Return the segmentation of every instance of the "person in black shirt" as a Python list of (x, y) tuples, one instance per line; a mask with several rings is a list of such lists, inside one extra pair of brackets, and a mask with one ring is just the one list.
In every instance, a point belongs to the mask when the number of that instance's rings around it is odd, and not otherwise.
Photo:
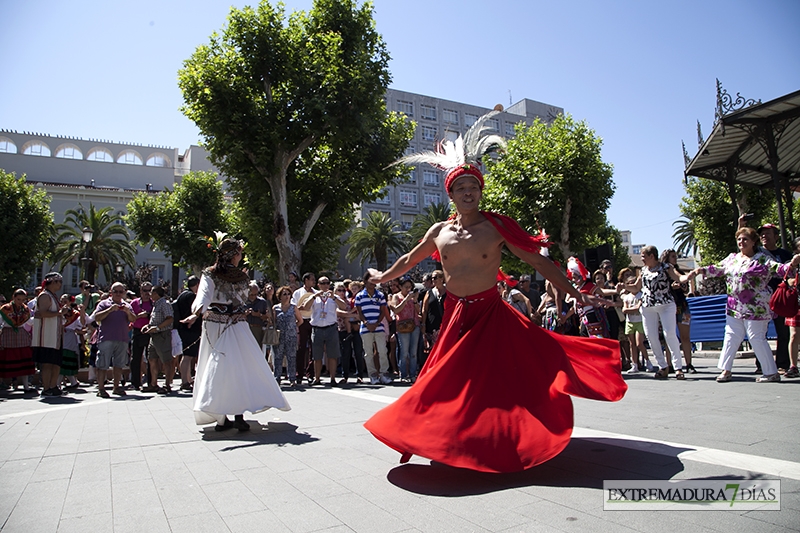
[(197, 361), (200, 337), (202, 332), (202, 317), (198, 317), (192, 325), (180, 322), (192, 314), (191, 307), (196, 295), (200, 281), (196, 276), (191, 276), (186, 280), (187, 288), (178, 296), (173, 305), (173, 311), (177, 319), (176, 323), (178, 332), (184, 349), (181, 355), (180, 367), (181, 381), (180, 390), (192, 391), (192, 373)]
[[(772, 224), (764, 224), (757, 230), (762, 244), (761, 251), (778, 262), (785, 263), (792, 259), (792, 254), (777, 245), (777, 240), (779, 236), (779, 231), (777, 227)], [(773, 320), (777, 337), (777, 342), (775, 358), (780, 373), (784, 373), (789, 367), (790, 363), (788, 347), (789, 343), (789, 328), (786, 326), (784, 317), (776, 316)], [(781, 281), (777, 278), (773, 278), (769, 284), (773, 292)], [(760, 367), (757, 362), (756, 373), (761, 373)]]

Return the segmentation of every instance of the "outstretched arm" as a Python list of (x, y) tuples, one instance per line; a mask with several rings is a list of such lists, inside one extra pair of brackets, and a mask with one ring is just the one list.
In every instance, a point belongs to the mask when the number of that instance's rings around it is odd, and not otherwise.
[(538, 253), (533, 253), (516, 247), (506, 242), (506, 245), (512, 253), (533, 267), (547, 279), (557, 288), (571, 296), (580, 303), (585, 305), (602, 306), (613, 306), (613, 302), (599, 297), (587, 294), (581, 293), (573, 286), (562, 272), (547, 258)]
[(425, 235), (420, 243), (409, 252), (400, 257), (391, 267), (384, 272), (381, 272), (375, 269), (368, 269), (369, 278), (377, 284), (387, 280), (393, 279), (401, 276), (407, 272), (417, 264), (436, 251), (436, 247), (434, 239), (438, 234), (443, 223), (437, 223), (432, 226)]

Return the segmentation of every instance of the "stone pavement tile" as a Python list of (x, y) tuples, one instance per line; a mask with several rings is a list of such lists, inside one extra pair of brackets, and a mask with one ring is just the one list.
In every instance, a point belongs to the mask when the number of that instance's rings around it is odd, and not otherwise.
[(222, 517), (231, 532), (250, 532), (267, 531), (270, 533), (289, 533), (292, 531), (275, 516), (275, 514), (267, 510)]
[[(379, 530), (383, 533), (394, 533), (408, 529), (411, 525), (397, 516), (355, 494), (350, 492), (326, 498), (315, 499), (319, 505), (344, 524), (356, 532), (370, 533)], [(409, 514), (414, 511), (412, 509), (408, 509)]]
[(6, 461), (0, 462), (0, 500), (12, 495), (21, 495), (30, 480), (38, 467), (39, 461), (35, 459), (25, 459), (14, 461)]
[(268, 506), (274, 497), (286, 497), (293, 493), (299, 495), (301, 492), (279, 475), (266, 466), (260, 466), (249, 469), (237, 471), (236, 474), (239, 480), (257, 497)]
[(500, 530), (501, 533), (518, 533), (523, 530), (526, 533), (560, 533), (564, 531), (563, 529), (559, 529), (546, 524), (529, 521), (524, 525), (524, 529), (516, 526), (505, 530)]
[(104, 482), (86, 483), (80, 483), (70, 482), (66, 496), (63, 502), (63, 508), (61, 514), (61, 519), (81, 517), (100, 514), (112, 511), (112, 499), (111, 484), (108, 480)]
[(71, 480), (72, 483), (82, 483), (105, 482), (110, 483), (111, 479), (110, 452), (107, 450), (101, 451), (81, 453), (76, 455)]
[(75, 456), (71, 454), (69, 455), (58, 455), (41, 458), (33, 475), (30, 482), (46, 481), (56, 479), (68, 479), (71, 477), (75, 460)]
[[(535, 523), (539, 523), (556, 528), (563, 531), (586, 532), (601, 532), (605, 533), (610, 530), (620, 532), (631, 532), (637, 530), (619, 524), (613, 528), (609, 528), (609, 524), (593, 515), (588, 514), (550, 501), (544, 500), (516, 508), (515, 512), (531, 518)], [(663, 527), (662, 531), (671, 531), (670, 527)]]
[(203, 489), (207, 497), (211, 502), (219, 515), (223, 517), (257, 511), (263, 510), (267, 509), (266, 505), (255, 495), (249, 490), (245, 484), (238, 480), (232, 481), (203, 485)]
[(104, 532), (113, 531), (113, 519), (111, 511), (89, 514), (82, 516), (66, 518), (62, 517), (58, 525), (58, 533), (73, 533)]
[(194, 514), (200, 509), (211, 509), (212, 503), (207, 497), (203, 489), (195, 482), (191, 483), (177, 483), (157, 484), (157, 489), (161, 503), (161, 506), (168, 519)]
[(236, 475), (232, 472), (221, 462), (215, 458), (201, 463), (184, 463), (187, 469), (194, 477), (201, 486), (208, 484), (237, 480)]
[(298, 471), (288, 472), (284, 472), (279, 474), (284, 480), (302, 492), (308, 497), (316, 501), (321, 499), (349, 493), (350, 490), (321, 472), (311, 469), (303, 469)]
[(783, 528), (789, 530), (800, 531), (800, 515), (792, 510), (785, 510), (782, 505), (781, 511), (752, 511), (744, 514), (743, 518), (752, 520), (752, 530), (757, 530), (762, 531), (765, 527), (772, 526)]
[(114, 533), (172, 533), (170, 526), (164, 513), (161, 508), (149, 508), (142, 506), (139, 511), (134, 515), (127, 514), (121, 515), (115, 512), (113, 518), (113, 529)]
[(127, 481), (131, 481), (145, 479), (151, 479), (152, 476), (147, 462), (143, 460), (136, 462), (131, 462), (111, 464), (111, 469), (112, 481), (115, 483)]
[(4, 531), (46, 532), (57, 530), (69, 479), (58, 479), (51, 481), (47, 481), (28, 484), (3, 526)]
[(261, 498), (266, 507), (289, 529), (293, 532), (300, 533), (322, 530), (343, 524), (311, 498), (306, 497), (302, 492), (292, 488), (292, 490), (273, 494), (267, 499)]
[(145, 460), (144, 449), (137, 444), (134, 445), (130, 444), (126, 447), (112, 448), (110, 451), (110, 464), (112, 465), (132, 462), (143, 461)]
[(122, 481), (113, 483), (112, 488), (112, 504), (115, 521), (120, 516), (136, 517), (140, 513), (142, 509), (161, 509), (161, 504), (157, 489), (151, 479), (144, 479), (146, 480)]
[[(201, 463), (215, 458), (215, 454), (205, 443), (198, 439), (195, 439), (173, 444), (170, 448), (171, 451), (175, 452), (180, 460), (185, 463), (199, 462)], [(225, 443), (219, 447), (225, 447)]]
[(173, 518), (168, 520), (171, 533), (218, 533), (231, 531), (221, 516), (215, 512), (203, 513)]
[(250, 454), (258, 457), (261, 462), (277, 473), (287, 473), (305, 469), (308, 465), (297, 459), (285, 449), (282, 448), (274, 452), (267, 453), (266, 457), (262, 458), (257, 454), (259, 450), (253, 449), (248, 450)]

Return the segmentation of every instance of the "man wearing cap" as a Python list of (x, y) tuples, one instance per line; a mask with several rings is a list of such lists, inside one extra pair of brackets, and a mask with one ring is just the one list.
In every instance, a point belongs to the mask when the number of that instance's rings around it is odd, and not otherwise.
[[(792, 259), (792, 254), (778, 246), (777, 242), (779, 235), (779, 230), (774, 224), (764, 224), (757, 230), (761, 241), (763, 254), (764, 253), (779, 263), (786, 263)], [(790, 367), (790, 362), (788, 349), (789, 339), (789, 329), (785, 322), (785, 318), (776, 315), (773, 321), (775, 327), (777, 338), (777, 342), (775, 358), (777, 366), (781, 373)], [(776, 289), (780, 282), (779, 278), (774, 278), (768, 283), (774, 293), (775, 288)], [(756, 360), (757, 368), (755, 373), (761, 373), (760, 366)]]

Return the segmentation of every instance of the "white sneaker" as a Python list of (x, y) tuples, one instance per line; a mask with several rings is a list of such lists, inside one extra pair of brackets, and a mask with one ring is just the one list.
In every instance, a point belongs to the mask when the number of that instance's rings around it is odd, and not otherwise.
[(391, 384), (393, 381), (392, 379), (384, 375), (383, 374), (380, 378), (380, 383), (387, 385)]
[(648, 359), (646, 362), (646, 366), (647, 372), (651, 372), (655, 370), (654, 366), (652, 364)]
[(626, 371), (626, 374), (634, 374), (639, 372), (638, 368), (635, 365), (630, 368), (630, 369)]
[(370, 383), (373, 385), (379, 384), (381, 382), (378, 376), (376, 375), (372, 375), (374, 376), (370, 376)]
[(770, 376), (764, 375), (756, 379), (756, 382), (760, 383), (769, 382), (780, 382), (781, 380), (780, 374), (776, 373)]

